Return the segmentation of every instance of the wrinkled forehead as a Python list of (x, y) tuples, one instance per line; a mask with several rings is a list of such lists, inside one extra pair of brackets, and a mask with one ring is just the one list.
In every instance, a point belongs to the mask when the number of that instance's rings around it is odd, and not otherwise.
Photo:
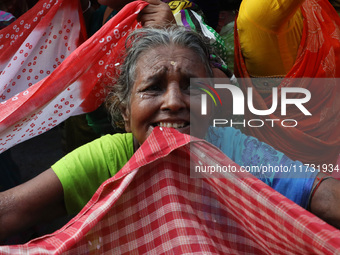
[(190, 73), (195, 77), (207, 77), (208, 71), (200, 56), (195, 52), (191, 49), (179, 46), (171, 45), (169, 46), (159, 46), (151, 49), (146, 52), (142, 53), (139, 57), (136, 64), (136, 74), (148, 73), (149, 74), (156, 72), (163, 71), (170, 71)]

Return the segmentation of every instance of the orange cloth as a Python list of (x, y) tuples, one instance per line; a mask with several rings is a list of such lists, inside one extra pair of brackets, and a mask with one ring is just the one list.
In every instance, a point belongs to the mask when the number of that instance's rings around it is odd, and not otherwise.
[[(247, 128), (247, 133), (256, 137), (260, 140), (271, 145), (291, 158), (299, 160), (305, 163), (328, 164), (335, 164), (340, 152), (340, 130), (339, 126), (340, 118), (340, 91), (339, 82), (336, 78), (340, 78), (340, 19), (333, 7), (325, 0), (318, 1), (312, 0), (306, 0), (301, 7), (301, 12), (304, 18), (304, 28), (296, 60), (291, 70), (287, 73), (286, 78), (279, 86), (279, 95), (283, 82), (287, 82), (284, 87), (300, 87), (308, 89), (311, 93), (311, 99), (304, 106), (311, 112), (312, 116), (306, 116), (294, 106), (288, 108), (286, 116), (280, 116), (280, 109), (270, 116), (255, 116), (248, 112), (244, 118), (249, 119), (262, 119), (266, 124), (261, 128)], [(236, 25), (235, 28), (235, 73), (237, 77), (250, 77), (245, 64), (240, 47)], [(255, 109), (268, 109), (272, 103), (271, 95), (264, 99), (256, 91), (252, 83), (248, 81), (240, 84), (245, 92), (247, 87), (253, 87), (253, 101)], [(293, 128), (285, 128), (278, 124), (272, 127), (270, 122), (264, 120), (269, 119), (294, 119), (298, 121), (298, 125)], [(306, 79), (304, 83), (297, 84), (287, 78), (302, 78), (304, 77), (329, 78), (320, 82), (320, 79)]]

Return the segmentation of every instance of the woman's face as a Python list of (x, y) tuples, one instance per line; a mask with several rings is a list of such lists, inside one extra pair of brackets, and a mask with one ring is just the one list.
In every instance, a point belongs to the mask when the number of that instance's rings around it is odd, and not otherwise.
[(137, 62), (136, 75), (136, 80), (131, 92), (130, 103), (123, 115), (126, 125), (126, 130), (133, 133), (139, 144), (143, 143), (151, 133), (154, 127), (158, 126), (175, 128), (182, 133), (189, 134), (198, 137), (203, 137), (208, 127), (202, 123), (201, 108), (201, 92), (197, 89), (190, 87), (190, 78), (207, 78), (207, 72), (204, 65), (200, 59), (192, 50), (180, 47), (172, 46), (161, 46), (152, 49), (140, 56)]

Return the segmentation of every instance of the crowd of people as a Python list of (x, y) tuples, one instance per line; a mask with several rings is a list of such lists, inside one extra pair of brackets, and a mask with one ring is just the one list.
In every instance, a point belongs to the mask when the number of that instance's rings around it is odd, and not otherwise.
[[(227, 1), (230, 5), (216, 1), (216, 5), (207, 5), (202, 1), (173, 1), (145, 0), (148, 4), (138, 15), (138, 20), (143, 27), (132, 31), (126, 40), (124, 62), (119, 64), (119, 75), (113, 76), (114, 83), (108, 90), (106, 102), (93, 112), (68, 118), (63, 124), (65, 151), (67, 155), (30, 181), (0, 193), (0, 241), (43, 221), (47, 222), (58, 217), (77, 214), (88, 202), (103, 182), (117, 174), (156, 129), (170, 128), (191, 136), (205, 140), (218, 148), (238, 166), (276, 166), (305, 170), (303, 174), (275, 172), (268, 174), (252, 173), (256, 177), (286, 197), (337, 228), (340, 228), (340, 181), (332, 177), (331, 171), (338, 169), (340, 151), (339, 106), (337, 99), (340, 93), (337, 80), (340, 75), (340, 19), (334, 7), (327, 0), (292, 0), (288, 1), (260, 0)], [(298, 87), (310, 91), (312, 97), (304, 106), (311, 112), (311, 116), (306, 116), (295, 106), (288, 109), (286, 114), (282, 114), (279, 109), (269, 115), (272, 120), (297, 119), (299, 124), (295, 127), (287, 127), (264, 121), (268, 116), (256, 116), (247, 110), (245, 114), (245, 120), (262, 119), (265, 124), (259, 128), (213, 127), (211, 122), (215, 113), (214, 107), (208, 106), (208, 115), (201, 115), (201, 87), (190, 82), (191, 78), (209, 79), (224, 78), (224, 82), (239, 86), (245, 93), (249, 87), (253, 89), (253, 104), (256, 109), (269, 110), (274, 100), (273, 88)], [(88, 36), (94, 35), (108, 20), (117, 15), (124, 6), (132, 1), (100, 0), (96, 2), (81, 0)], [(218, 17), (221, 8), (233, 12), (235, 18), (232, 40), (224, 41), (222, 36), (214, 30), (230, 24), (219, 24), (214, 18)], [(227, 106), (232, 100), (230, 95), (221, 97)], [(230, 46), (225, 43), (235, 45), (235, 52), (230, 55)], [(7, 26), (11, 19), (4, 15)], [(300, 94), (294, 94), (291, 98), (300, 98)], [(212, 87), (207, 86), (205, 92)]]

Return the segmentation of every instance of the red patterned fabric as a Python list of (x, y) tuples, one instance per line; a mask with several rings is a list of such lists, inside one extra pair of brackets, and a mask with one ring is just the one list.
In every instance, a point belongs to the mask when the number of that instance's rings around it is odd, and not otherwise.
[(190, 177), (190, 167), (194, 169), (198, 165), (211, 165), (216, 163), (237, 166), (220, 151), (205, 141), (195, 139), (171, 129), (164, 128), (155, 130), (122, 170), (117, 175), (103, 183), (90, 201), (81, 212), (62, 228), (54, 233), (34, 240), (24, 245), (4, 246), (0, 247), (0, 254), (152, 254), (281, 254), (333, 254), (340, 253), (340, 232), (284, 197), (257, 179), (244, 174), (230, 173), (220, 176), (203, 175), (199, 178)]
[(84, 43), (85, 35), (82, 15), (78, 0), (42, 0), (35, 6), (16, 21), (0, 32), (0, 153), (14, 145), (40, 134), (52, 128), (71, 116), (95, 110), (104, 100), (106, 95), (105, 87), (113, 83), (112, 79), (116, 71), (116, 67), (121, 62), (120, 58), (126, 37), (129, 31), (139, 26), (136, 20), (138, 13), (148, 3), (140, 1), (129, 4), (107, 23), (93, 36)]
[[(289, 72), (279, 86), (279, 95), (281, 87), (300, 87), (308, 89), (311, 93), (311, 100), (304, 105), (313, 116), (306, 116), (295, 106), (288, 108), (286, 116), (281, 116), (279, 106), (275, 113), (269, 116), (256, 116), (247, 111), (245, 119), (260, 119), (264, 121), (264, 127), (258, 128), (248, 128), (247, 133), (272, 146), (278, 150), (286, 154), (289, 158), (301, 161), (305, 163), (324, 164), (336, 164), (340, 151), (340, 106), (339, 102), (340, 92), (339, 80), (340, 76), (340, 20), (335, 10), (327, 0), (306, 0), (302, 6), (302, 13), (304, 17), (304, 27), (300, 46), (294, 66)], [(237, 35), (237, 29), (235, 26), (235, 73), (237, 77), (249, 78), (240, 47)], [(268, 109), (272, 104), (272, 96), (263, 99), (249, 79), (240, 84), (245, 92), (248, 86), (253, 88), (254, 93), (253, 97), (254, 107), (260, 110)], [(292, 119), (299, 121), (295, 128), (286, 128), (280, 125), (271, 126), (271, 122), (264, 119), (275, 119), (279, 120)], [(321, 78), (319, 79), (306, 79), (302, 81), (294, 78)]]

